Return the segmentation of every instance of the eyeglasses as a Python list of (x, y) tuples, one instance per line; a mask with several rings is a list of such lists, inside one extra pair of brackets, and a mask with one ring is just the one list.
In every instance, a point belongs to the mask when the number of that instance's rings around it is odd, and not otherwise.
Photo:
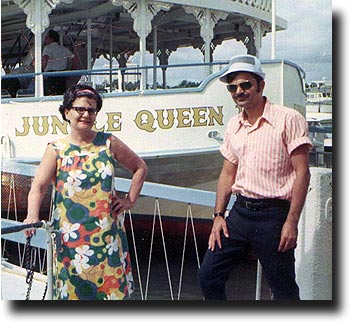
[(238, 84), (228, 84), (227, 87), (227, 91), (235, 93), (237, 91), (238, 87), (245, 91), (250, 89), (252, 86), (252, 82), (249, 80), (248, 80)]
[(76, 112), (82, 115), (87, 111), (89, 115), (97, 115), (98, 111), (97, 109), (93, 108), (77, 107), (72, 107), (73, 110), (74, 108)]

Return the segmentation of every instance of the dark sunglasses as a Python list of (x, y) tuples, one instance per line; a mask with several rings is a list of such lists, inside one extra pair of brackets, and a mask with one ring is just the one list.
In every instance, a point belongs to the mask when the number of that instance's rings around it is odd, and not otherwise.
[(72, 107), (72, 109), (73, 109), (80, 114), (84, 114), (87, 110), (88, 114), (93, 115), (97, 115), (98, 111), (97, 109), (93, 108), (77, 107)]
[(235, 93), (237, 91), (238, 87), (245, 91), (250, 89), (252, 86), (251, 80), (250, 82), (249, 80), (238, 84), (228, 84), (227, 87), (227, 91)]

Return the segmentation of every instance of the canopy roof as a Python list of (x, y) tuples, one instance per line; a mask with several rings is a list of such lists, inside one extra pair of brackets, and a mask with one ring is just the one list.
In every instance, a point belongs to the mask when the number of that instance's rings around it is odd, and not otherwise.
[[(173, 1), (129, 0), (36, 0), (43, 1), (43, 21), (48, 18), (43, 30), (55, 29), (62, 35), (64, 44), (70, 48), (81, 45), (84, 47), (87, 42), (87, 29), (91, 29), (91, 35), (93, 59), (102, 54), (108, 56), (111, 52), (114, 57), (131, 55), (140, 50), (140, 29), (144, 23), (137, 19), (139, 6), (143, 1), (147, 7), (147, 19), (144, 24), (151, 22), (151, 28), (147, 29), (146, 48), (151, 54), (155, 49), (154, 42), (156, 38), (157, 46), (157, 51), (164, 50), (171, 52), (182, 46), (192, 46), (196, 48), (202, 48), (206, 40), (210, 40), (212, 48), (228, 39), (236, 39), (245, 43), (249, 53), (257, 55), (262, 37), (271, 31), (271, 0), (241, 1), (231, 0)], [(33, 36), (30, 30), (34, 31), (34, 19), (31, 15), (34, 5), (32, 0), (1, 0), (1, 42), (2, 62), (3, 66), (13, 66), (28, 53), (28, 42)], [(277, 16), (276, 23), (276, 30), (286, 29), (286, 21)], [(210, 19), (204, 23), (204, 16), (207, 9)]]

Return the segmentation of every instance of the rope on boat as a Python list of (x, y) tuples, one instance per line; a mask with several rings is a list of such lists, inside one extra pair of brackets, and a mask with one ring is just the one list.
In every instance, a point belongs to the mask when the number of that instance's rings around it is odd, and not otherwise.
[(159, 201), (156, 197), (155, 202), (152, 230), (150, 249), (148, 264), (147, 279), (146, 283), (145, 298), (146, 301), (147, 297), (149, 283), (150, 273), (152, 255), (155, 227), (156, 216), (158, 215), (159, 219), (161, 234), (162, 242), (163, 246), (166, 265), (168, 279), (171, 296), (171, 300), (174, 300), (173, 291), (170, 273), (167, 254), (163, 230)]
[(178, 295), (178, 300), (180, 300), (180, 296), (182, 283), (183, 273), (184, 264), (185, 254), (186, 245), (187, 237), (188, 222), (189, 214), (189, 209), (191, 210), (190, 204), (188, 204), (187, 213), (186, 219), (184, 236), (183, 247), (182, 258), (181, 265), (179, 282)]
[(159, 219), (161, 232), (162, 240), (163, 247), (164, 251), (166, 265), (168, 278), (170, 291), (171, 295), (171, 300), (174, 300), (173, 294), (173, 290), (171, 281), (170, 272), (168, 261), (167, 253), (166, 248), (164, 235), (162, 223), (160, 208), (159, 201), (157, 198), (155, 203), (157, 207)]
[(182, 258), (181, 265), (179, 282), (178, 295), (178, 300), (180, 300), (181, 291), (183, 275), (184, 262), (185, 258), (185, 254), (187, 238), (187, 234), (189, 218), (190, 218), (193, 235), (194, 241), (195, 251), (197, 260), (198, 270), (200, 267), (200, 263), (198, 250), (194, 224), (193, 219), (191, 204), (189, 202), (187, 209), (184, 237), (183, 246)]
[(144, 298), (142, 286), (140, 270), (139, 265), (138, 256), (136, 246), (136, 244), (134, 230), (132, 219), (132, 215), (130, 210), (128, 210), (129, 217), (131, 230), (133, 245), (135, 257), (136, 266), (138, 277), (139, 284), (140, 288), (141, 300), (144, 300)]
[(154, 233), (156, 214), (156, 203), (155, 205), (153, 217), (153, 220), (151, 236), (150, 248), (148, 262), (147, 276), (146, 281), (145, 296), (145, 300), (147, 299), (148, 289), (150, 273), (151, 264), (152, 252), (153, 247)]
[[(12, 195), (13, 197), (13, 201), (14, 211), (15, 221), (18, 221), (17, 204), (15, 185), (14, 174), (11, 174), (10, 176), (9, 195), (7, 209), (7, 219), (10, 219), (11, 201)], [(17, 252), (18, 250), (19, 259), (21, 267), (23, 267), (24, 257), (23, 259), (24, 254), (22, 255), (20, 244), (21, 243), (17, 243)], [(5, 248), (7, 240), (4, 240), (2, 255), (3, 257), (6, 248)], [(2, 232), (1, 230), (1, 234), (3, 234)]]

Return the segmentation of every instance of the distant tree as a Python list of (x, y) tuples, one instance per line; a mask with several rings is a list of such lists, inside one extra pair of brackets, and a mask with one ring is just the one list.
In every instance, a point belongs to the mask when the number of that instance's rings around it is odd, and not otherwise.
[(105, 89), (105, 88), (109, 87), (109, 84), (105, 79), (102, 84), (96, 84), (95, 86), (97, 90), (101, 89)]
[(179, 84), (173, 87), (174, 88), (186, 88), (197, 87), (199, 86), (201, 82), (195, 82), (186, 80), (182, 80)]
[(137, 82), (129, 82), (125, 84), (125, 91), (134, 91), (140, 88), (140, 83), (139, 81)]

